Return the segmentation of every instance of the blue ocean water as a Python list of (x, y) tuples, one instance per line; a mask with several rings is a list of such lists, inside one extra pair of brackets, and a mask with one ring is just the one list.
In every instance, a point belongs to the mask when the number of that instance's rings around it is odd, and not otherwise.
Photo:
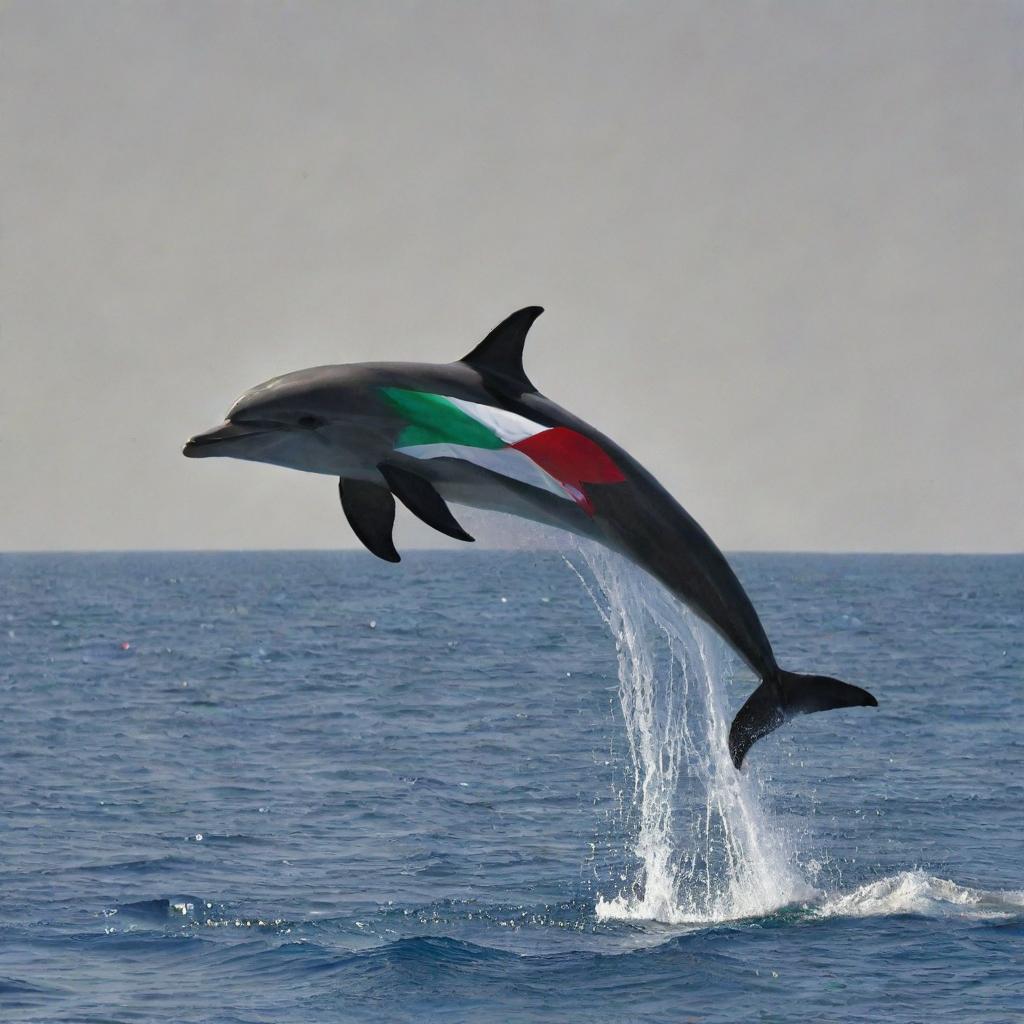
[(361, 553), (0, 555), (0, 1016), (3, 1020), (244, 1022), (373, 1021), (1016, 1021), (1024, 1008), (1024, 558), (744, 555), (734, 560), (785, 666), (835, 674), (871, 688), (882, 706), (809, 716), (756, 745), (740, 779), (721, 760), (722, 729), (752, 686), (718, 642), (621, 562), (573, 551), (412, 553), (392, 567)]

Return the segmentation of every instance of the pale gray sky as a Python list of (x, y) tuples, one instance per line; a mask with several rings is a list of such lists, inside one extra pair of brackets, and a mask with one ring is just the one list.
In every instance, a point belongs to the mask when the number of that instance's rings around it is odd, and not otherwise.
[[(31, 0), (2, 6), (2, 242), (0, 368), (0, 548), (355, 547), (330, 479), (228, 460), (185, 461), (179, 447), (189, 435), (218, 421), (239, 392), (275, 374), (309, 365), (383, 358), (444, 361), (460, 356), (515, 307), (545, 304), (527, 350), (527, 369), (540, 389), (619, 441), (651, 469), (726, 549), (1024, 550), (1024, 2), (549, 3), (92, 3)], [(431, 546), (441, 538), (406, 518), (399, 525), (399, 547)]]

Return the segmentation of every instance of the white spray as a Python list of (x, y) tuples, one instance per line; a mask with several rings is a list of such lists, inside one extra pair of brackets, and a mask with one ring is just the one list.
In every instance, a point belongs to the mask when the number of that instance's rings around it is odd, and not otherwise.
[(633, 882), (612, 898), (598, 898), (597, 913), (601, 919), (623, 918), (674, 923), (716, 921), (765, 914), (781, 906), (817, 895), (797, 871), (788, 839), (761, 806), (759, 788), (750, 771), (736, 773), (726, 747), (730, 718), (721, 692), (728, 665), (728, 651), (714, 632), (639, 570), (597, 545), (581, 543), (578, 549), (607, 602), (595, 602), (616, 639), (620, 693), (635, 786), (628, 823), (637, 864)]

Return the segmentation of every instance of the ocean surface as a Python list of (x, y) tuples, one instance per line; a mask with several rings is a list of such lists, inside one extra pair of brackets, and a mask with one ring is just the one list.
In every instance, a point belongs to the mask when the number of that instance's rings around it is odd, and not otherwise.
[(837, 675), (870, 688), (882, 706), (806, 716), (755, 745), (740, 776), (724, 757), (724, 732), (753, 682), (715, 637), (627, 564), (591, 550), (412, 552), (396, 567), (359, 553), (0, 555), (0, 1020), (11, 1021), (317, 1022), (322, 1021), (1008, 1022), (1024, 1020), (1024, 557), (738, 555), (733, 559), (785, 667)]

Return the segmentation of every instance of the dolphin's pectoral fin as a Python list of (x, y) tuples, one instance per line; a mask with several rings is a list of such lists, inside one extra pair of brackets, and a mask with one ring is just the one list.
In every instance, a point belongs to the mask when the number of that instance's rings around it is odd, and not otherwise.
[(522, 361), (522, 355), (527, 333), (535, 320), (543, 311), (543, 307), (531, 306), (514, 312), (497, 326), (469, 353), (460, 360), (481, 373), (485, 377), (497, 377), (506, 383), (514, 385), (520, 392), (536, 390), (525, 374)]
[(394, 497), (388, 487), (374, 482), (349, 478), (339, 478), (339, 493), (344, 513), (355, 534), (370, 552), (382, 559), (391, 562), (400, 562), (400, 557), (393, 544), (392, 535), (395, 513)]
[(764, 737), (795, 716), (839, 708), (862, 706), (879, 706), (876, 698), (863, 688), (826, 676), (807, 675), (780, 670), (774, 680), (762, 682), (748, 699), (737, 714), (731, 726), (728, 740), (730, 754), (735, 767), (739, 769), (748, 750), (756, 741)]
[(405, 505), (407, 509), (429, 526), (454, 539), (470, 542), (475, 540), (459, 524), (441, 496), (430, 482), (417, 474), (396, 466), (382, 463), (378, 468), (394, 495)]

